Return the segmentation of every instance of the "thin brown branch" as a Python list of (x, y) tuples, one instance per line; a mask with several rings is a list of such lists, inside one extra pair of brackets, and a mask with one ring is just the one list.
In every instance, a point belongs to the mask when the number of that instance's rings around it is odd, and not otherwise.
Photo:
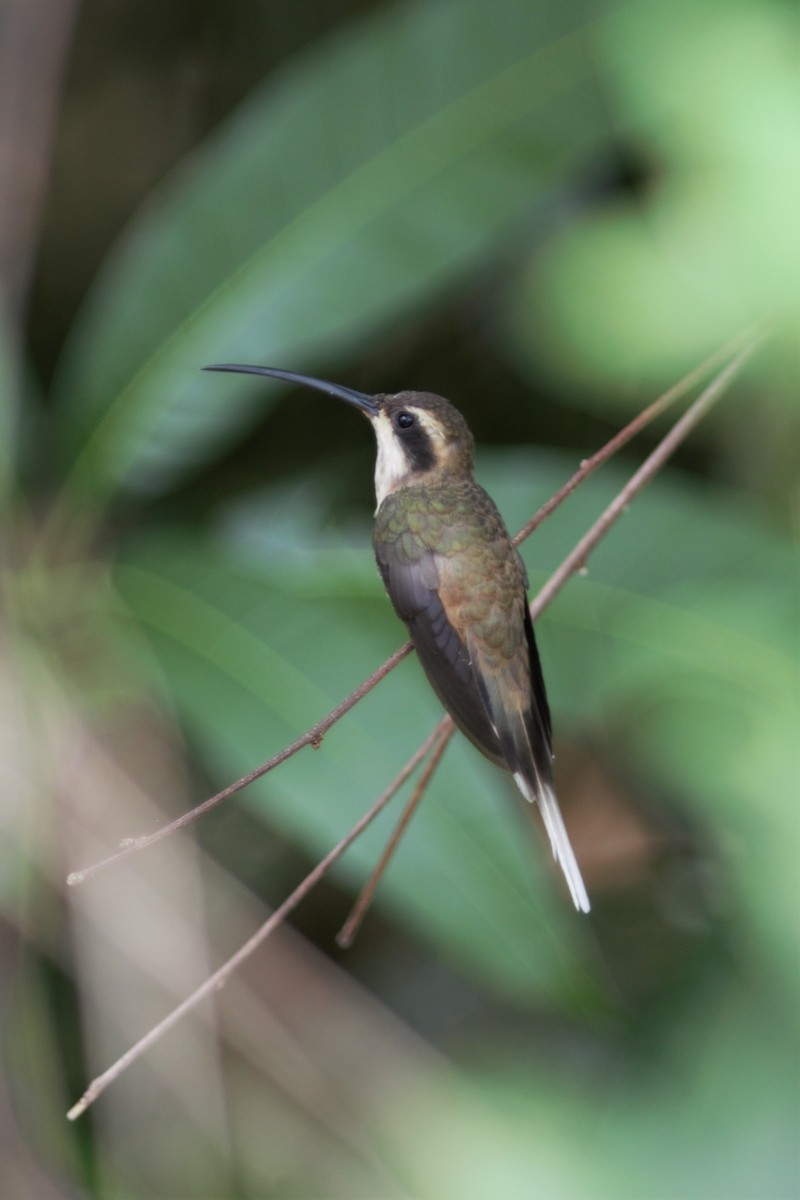
[(648, 406), (593, 455), (582, 462), (579, 469), (531, 518), (513, 537), (514, 544), (519, 545), (531, 535), (535, 530), (585, 479), (608, 460), (648, 425), (710, 373), (727, 362), (741, 349), (748, 346), (757, 335), (758, 327), (752, 325), (716, 351)]
[(409, 759), (382, 794), (348, 832), (314, 868), (250, 938), (216, 971), (104, 1072), (92, 1081), (82, 1097), (68, 1112), (68, 1119), (75, 1120), (118, 1076), (204, 999), (223, 986), (229, 977), (274, 931), (315, 886), (329, 869), (361, 834), (388, 803), (432, 748), (442, 733), (438, 725)]
[[(318, 746), (326, 732), (365, 696), (412, 650), (411, 643), (407, 641), (369, 677), (324, 717), (296, 740), (265, 762), (178, 818), (153, 833), (126, 840), (117, 852), (94, 864), (69, 874), (67, 884), (73, 886), (84, 882), (100, 871), (133, 853), (151, 846), (192, 823), (208, 811), (271, 771), (306, 746)], [(724, 345), (639, 414), (593, 456), (583, 462), (580, 467), (553, 497), (545, 503), (512, 539), (516, 545), (524, 540), (594, 471), (701, 379), (743, 345), (754, 340), (754, 330), (752, 326)]]
[(153, 845), (191, 823), (217, 805), (274, 769), (302, 749), (310, 745), (318, 748), (328, 730), (373, 689), (412, 649), (411, 642), (406, 642), (371, 675), (324, 717), (296, 740), (259, 766), (167, 825), (148, 835), (126, 841), (117, 852), (87, 868), (71, 873), (67, 879), (67, 885), (74, 886), (80, 884), (101, 870), (121, 860), (130, 854)]
[(634, 498), (665, 464), (675, 450), (708, 411), (766, 339), (766, 333), (754, 336), (714, 378), (660, 442), (627, 483), (548, 580), (530, 604), (532, 619), (536, 619), (555, 597), (572, 575), (584, 567), (589, 555), (623, 513)]
[(378, 885), (409, 823), (424, 795), (431, 779), (455, 730), (453, 719), (445, 715), (433, 731), (438, 740), (420, 778), (393, 831), (376, 866), (362, 889), (352, 910), (336, 939), (338, 945), (343, 948), (350, 947), (370, 906)]

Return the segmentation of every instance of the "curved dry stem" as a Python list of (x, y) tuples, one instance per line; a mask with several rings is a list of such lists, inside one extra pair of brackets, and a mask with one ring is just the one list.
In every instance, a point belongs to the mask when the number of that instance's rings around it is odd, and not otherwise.
[(372, 674), (323, 718), (292, 743), (256, 768), (167, 825), (150, 834), (126, 841), (117, 852), (84, 869), (71, 873), (67, 879), (67, 884), (72, 887), (84, 882), (98, 872), (137, 851), (151, 846), (191, 823), (217, 805), (274, 769), (306, 746), (318, 748), (328, 730), (362, 699), (412, 651), (411, 642), (406, 642)]
[(519, 545), (591, 474), (602, 465), (675, 402), (685, 395), (715, 369), (724, 365), (736, 354), (765, 336), (760, 325), (753, 325), (742, 331), (727, 343), (716, 351), (643, 410), (617, 434), (592, 456), (582, 462), (578, 471), (548, 500), (512, 538), (514, 544)]
[(224, 985), (227, 979), (274, 931), (312, 889), (329, 869), (379, 814), (432, 748), (441, 734), (438, 725), (399, 771), (392, 782), (369, 809), (303, 880), (252, 936), (216, 971), (104, 1072), (93, 1080), (81, 1098), (68, 1112), (68, 1119), (73, 1120), (80, 1116), (88, 1107), (119, 1075), (205, 998)]
[(361, 891), (345, 923), (336, 938), (337, 944), (344, 949), (350, 947), (371, 904), (377, 887), (410, 821), (421, 801), (449, 742), (456, 728), (450, 715), (446, 715), (432, 731), (437, 740), (429, 760), (387, 843), (379, 860)]
[(571, 576), (584, 567), (589, 555), (633, 500), (664, 465), (675, 450), (705, 415), (767, 338), (766, 332), (752, 336), (745, 346), (725, 365), (660, 442), (536, 595), (530, 605), (532, 619), (536, 619), (555, 597)]

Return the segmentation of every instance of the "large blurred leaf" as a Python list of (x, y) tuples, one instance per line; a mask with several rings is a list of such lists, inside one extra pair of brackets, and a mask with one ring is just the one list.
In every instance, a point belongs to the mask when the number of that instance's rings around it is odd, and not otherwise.
[[(175, 542), (141, 551), (117, 571), (117, 582), (126, 601), (151, 636), (197, 747), (222, 779), (229, 779), (270, 756), (329, 710), (397, 645), (401, 631), (376, 580), (371, 595), (309, 597), (299, 588), (279, 589), (266, 571), (245, 573), (231, 562)], [(521, 830), (513, 785), (460, 738), (449, 749), (419, 817), (413, 823), (381, 889), (381, 901), (436, 943), (439, 952), (477, 972), (490, 984), (518, 995), (553, 996), (575, 981), (580, 966), (570, 950), (577, 920), (549, 881), (545, 847), (533, 848), (533, 831)], [(304, 750), (247, 792), (246, 797), (267, 823), (285, 830), (316, 858), (328, 850), (375, 799), (440, 716), (437, 705), (414, 660), (407, 662), (327, 735), (319, 751)], [(389, 831), (385, 818), (350, 850), (337, 871), (354, 887), (365, 880)]]
[(729, 993), (700, 1004), (690, 1021), (676, 1021), (664, 1054), (644, 1079), (600, 1071), (578, 1087), (563, 1073), (528, 1071), (522, 1063), (516, 1070), (478, 1080), (442, 1080), (407, 1095), (389, 1095), (379, 1110), (385, 1133), (396, 1148), (410, 1194), (419, 1197), (457, 1196), (463, 1200), (482, 1200), (487, 1194), (505, 1200), (536, 1194), (557, 1200), (642, 1200), (789, 1200), (797, 1194), (798, 1174), (797, 1136), (796, 1035), (791, 1019), (765, 980), (753, 978)]
[(603, 114), (587, 83), (594, 75), (577, 9), (568, 4), (544, 8), (508, 0), (450, 0), (438, 4), (397, 6), (364, 20), (286, 67), (180, 170), (135, 222), (98, 282), (67, 350), (58, 388), (62, 432), (82, 487), (94, 492), (122, 483), (141, 488), (157, 488), (237, 434), (265, 397), (251, 380), (202, 376), (200, 366), (216, 360), (262, 361), (297, 367), (323, 352), (341, 351), (448, 282), (491, 250), (603, 133)]
[[(588, 578), (575, 580), (539, 625), (558, 732), (569, 722), (609, 732), (622, 759), (641, 760), (656, 791), (681, 795), (721, 848), (748, 846), (747, 857), (728, 853), (727, 864), (754, 918), (770, 935), (778, 959), (788, 952), (794, 876), (791, 861), (795, 742), (789, 735), (794, 713), (790, 657), (796, 630), (794, 559), (790, 550), (727, 502), (715, 501), (678, 476), (655, 483), (598, 551)], [(279, 514), (293, 511), (292, 538), (302, 538), (293, 507), (277, 493), (270, 521), (269, 495), (224, 521), (227, 555), (209, 554), (181, 542), (133, 551), (117, 575), (125, 599), (151, 634), (185, 717), (221, 779), (238, 775), (295, 737), (368, 673), (400, 641), (401, 633), (375, 576), (365, 527), (361, 556), (345, 544), (337, 564), (334, 534), (310, 530), (319, 558), (280, 551)], [(507, 990), (550, 992), (574, 974), (568, 955), (570, 913), (534, 882), (545, 858), (520, 845), (516, 814), (498, 810), (496, 793), (509, 787), (462, 739), (456, 739), (384, 885), (382, 899), (444, 949)], [(256, 808), (319, 855), (349, 826), (430, 728), (438, 708), (413, 661), (405, 664), (329, 735), (318, 755), (305, 750), (259, 786)], [(564, 457), (517, 451), (482, 459), (480, 473), (514, 526), (570, 472)], [(538, 533), (526, 554), (534, 581), (559, 560), (623, 481), (620, 470), (592, 479)], [(341, 868), (351, 882), (365, 876), (385, 831), (365, 837)]]
[[(797, 641), (800, 613), (796, 549), (756, 521), (737, 497), (703, 487), (674, 472), (653, 482), (592, 557), (588, 577), (574, 580), (540, 625), (554, 706), (613, 738), (617, 760), (633, 763), (660, 794), (680, 795), (709, 829), (751, 917), (781, 963), (793, 954), (795, 898), (796, 782), (800, 775), (800, 747), (795, 733), (800, 717)], [(527, 556), (548, 570), (624, 481), (618, 469), (608, 469), (590, 481), (536, 534)], [(517, 453), (484, 476), (514, 524), (526, 512), (525, 476), (548, 493), (567, 472), (548, 470), (547, 458)]]
[[(797, 71), (798, 33), (795, 13), (780, 4), (749, 0), (720, 5), (714, 0), (673, 1), (623, 6), (595, 30), (600, 74), (617, 121), (631, 133), (657, 178), (635, 205), (625, 196), (569, 225), (532, 267), (514, 322), (519, 357), (540, 360), (546, 351), (560, 372), (576, 372), (586, 379), (665, 378), (756, 318), (774, 317), (795, 371), (800, 313), (800, 230), (795, 216), (800, 206), (800, 155), (787, 150), (800, 142), (800, 82)], [(795, 401), (796, 387), (785, 391)]]

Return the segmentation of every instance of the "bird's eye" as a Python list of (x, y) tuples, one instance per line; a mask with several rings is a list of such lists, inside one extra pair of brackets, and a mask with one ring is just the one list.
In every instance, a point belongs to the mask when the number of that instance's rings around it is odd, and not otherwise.
[(407, 411), (403, 410), (396, 415), (395, 421), (398, 428), (406, 430), (412, 427), (417, 422), (413, 414)]

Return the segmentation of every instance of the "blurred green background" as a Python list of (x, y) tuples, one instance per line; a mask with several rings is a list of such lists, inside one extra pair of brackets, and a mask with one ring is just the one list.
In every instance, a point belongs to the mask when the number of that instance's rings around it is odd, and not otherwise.
[[(0, 435), (2, 1051), (0, 1158), (7, 1197), (630, 1197), (777, 1200), (798, 1196), (798, 507), (800, 300), (800, 89), (797, 5), (774, 2), (585, 3), (581, 0), (314, 0), (301, 4), (246, 0), (7, 0), (0, 12)], [(324, 739), (193, 827), (68, 892), (66, 875), (164, 823), (268, 757), (315, 722), (392, 651), (404, 636), (380, 587), (370, 550), (373, 448), (363, 421), (336, 403), (251, 379), (200, 374), (209, 361), (259, 362), (326, 376), (367, 391), (438, 390), (462, 407), (479, 441), (479, 476), (515, 528), (635, 412), (729, 337), (765, 317), (774, 337), (538, 624), (554, 716), (559, 794), (595, 908), (579, 920), (508, 781), (459, 738), (450, 747), (353, 950), (337, 951), (334, 938), (391, 825), (390, 812), (221, 994), (155, 1047), (72, 1126), (63, 1116), (87, 1083), (229, 955), (378, 794), (437, 719), (437, 705), (411, 658)], [(583, 487), (523, 548), (533, 588), (542, 583), (667, 427), (663, 421)]]

